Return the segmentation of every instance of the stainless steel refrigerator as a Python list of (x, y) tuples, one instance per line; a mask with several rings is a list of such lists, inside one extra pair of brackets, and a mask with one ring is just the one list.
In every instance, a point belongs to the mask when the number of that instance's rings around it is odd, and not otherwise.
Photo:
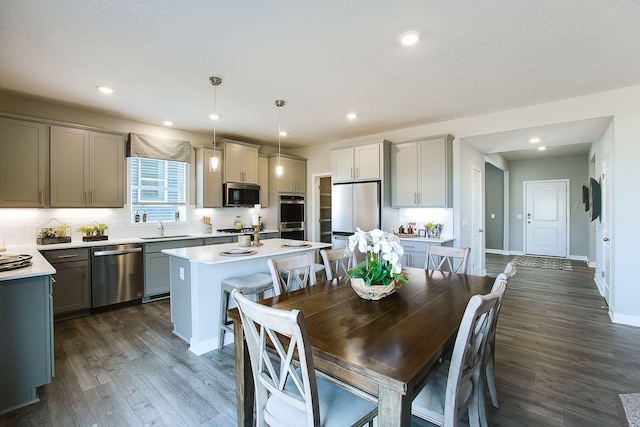
[(331, 213), (332, 235), (332, 248), (338, 248), (345, 247), (348, 243), (348, 237), (354, 233), (357, 227), (365, 231), (381, 227), (381, 194), (379, 181), (372, 181), (368, 182), (348, 183), (337, 183), (332, 185), (332, 206)]

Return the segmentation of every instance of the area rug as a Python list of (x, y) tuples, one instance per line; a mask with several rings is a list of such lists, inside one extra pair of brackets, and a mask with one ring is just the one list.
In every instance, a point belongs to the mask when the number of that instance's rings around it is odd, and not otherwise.
[(622, 425), (632, 427), (640, 427), (640, 393), (632, 393), (628, 394), (618, 394), (622, 408), (621, 414), (626, 421), (626, 425), (623, 421)]
[(561, 258), (557, 258), (534, 256), (516, 256), (510, 261), (519, 266), (526, 267), (532, 267), (550, 269), (556, 270), (573, 271), (571, 263), (568, 259)]

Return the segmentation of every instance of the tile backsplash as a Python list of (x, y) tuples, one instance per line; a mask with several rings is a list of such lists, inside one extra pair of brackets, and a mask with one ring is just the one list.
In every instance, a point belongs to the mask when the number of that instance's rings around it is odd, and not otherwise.
[(453, 224), (453, 208), (401, 208), (399, 211), (399, 224), (404, 225), (406, 229), (409, 222), (415, 222), (418, 229), (424, 229), (426, 223), (431, 222), (439, 223), (443, 224), (442, 237), (451, 237), (454, 235)]
[[(90, 224), (95, 221), (106, 224), (108, 228), (107, 234), (114, 239), (134, 237), (147, 237), (159, 235), (158, 225), (157, 221), (145, 223), (130, 223), (129, 207), (124, 208), (102, 209), (23, 209), (19, 208), (5, 209), (0, 209), (0, 235), (5, 245), (36, 244), (36, 229), (53, 219), (70, 226), (72, 241), (82, 241), (82, 233), (76, 230), (81, 226)], [(250, 224), (253, 210), (249, 208), (231, 208), (197, 209), (192, 205), (187, 207), (187, 217), (181, 222), (165, 222), (165, 235), (188, 234), (199, 234), (204, 233), (204, 226), (200, 220), (201, 216), (210, 216), (213, 226), (213, 230), (224, 228), (232, 228), (236, 215), (240, 215), (245, 224)], [(265, 229), (276, 229), (277, 225), (274, 212), (272, 220), (271, 210), (275, 209), (263, 208), (261, 213)]]

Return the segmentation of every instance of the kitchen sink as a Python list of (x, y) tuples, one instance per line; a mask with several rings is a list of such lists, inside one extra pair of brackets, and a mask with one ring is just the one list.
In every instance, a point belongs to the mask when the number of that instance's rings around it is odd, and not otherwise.
[(141, 239), (146, 240), (156, 240), (165, 239), (182, 238), (191, 237), (191, 235), (167, 235), (165, 236), (161, 236), (145, 237), (141, 237)]

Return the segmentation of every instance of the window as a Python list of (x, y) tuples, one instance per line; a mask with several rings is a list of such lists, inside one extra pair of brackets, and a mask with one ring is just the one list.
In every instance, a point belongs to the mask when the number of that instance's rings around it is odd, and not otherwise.
[(185, 211), (187, 200), (188, 163), (165, 160), (131, 157), (131, 173), (130, 177), (131, 187), (131, 222), (135, 222), (135, 214), (139, 214), (141, 219), (146, 212), (147, 221), (176, 221), (176, 211), (181, 211), (183, 219)]

